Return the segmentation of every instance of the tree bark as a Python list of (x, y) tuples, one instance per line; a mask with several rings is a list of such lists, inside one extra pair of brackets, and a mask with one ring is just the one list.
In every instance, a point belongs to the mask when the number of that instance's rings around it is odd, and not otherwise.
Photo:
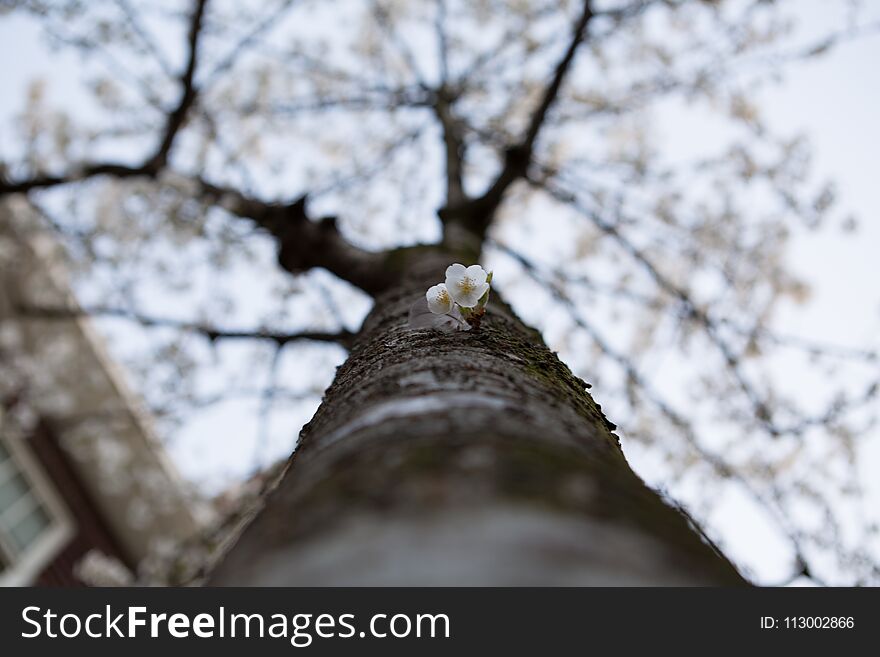
[(629, 468), (610, 425), (579, 379), (548, 349), (537, 332), (523, 324), (494, 292), (480, 331), (451, 333), (408, 329), (409, 306), (445, 273), (454, 256), (426, 249), (412, 262), (399, 263), (400, 283), (380, 296), (312, 421), (303, 428), (300, 445), (277, 487), (267, 497), (265, 506), (211, 574), (211, 585), (742, 585), (746, 583), (729, 561), (702, 537), (685, 516), (662, 501)]

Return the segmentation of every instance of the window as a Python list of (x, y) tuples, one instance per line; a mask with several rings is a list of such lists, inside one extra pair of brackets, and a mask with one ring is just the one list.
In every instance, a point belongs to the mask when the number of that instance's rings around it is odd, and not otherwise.
[(22, 443), (0, 437), (0, 585), (25, 585), (30, 583), (63, 546), (70, 535), (70, 524), (59, 499), (39, 465)]

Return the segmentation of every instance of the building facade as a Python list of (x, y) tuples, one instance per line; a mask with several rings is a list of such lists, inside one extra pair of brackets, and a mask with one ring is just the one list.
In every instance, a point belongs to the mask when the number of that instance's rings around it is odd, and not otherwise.
[[(87, 554), (97, 552), (135, 572), (144, 559), (195, 534), (208, 518), (203, 505), (180, 478), (150, 427), (149, 418), (128, 388), (87, 318), (82, 316), (68, 286), (63, 254), (30, 207), (10, 200), (0, 205), (0, 585), (82, 585), (77, 566)], [(48, 307), (70, 309), (70, 317), (42, 317), (25, 309)]]

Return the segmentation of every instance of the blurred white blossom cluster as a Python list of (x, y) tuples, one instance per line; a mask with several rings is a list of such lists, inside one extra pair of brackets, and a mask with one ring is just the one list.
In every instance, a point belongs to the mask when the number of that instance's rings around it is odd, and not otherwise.
[(97, 549), (93, 549), (86, 553), (76, 564), (74, 568), (74, 573), (79, 580), (90, 586), (108, 587), (113, 586), (131, 586), (135, 580), (130, 570), (120, 561), (114, 557), (109, 556)]

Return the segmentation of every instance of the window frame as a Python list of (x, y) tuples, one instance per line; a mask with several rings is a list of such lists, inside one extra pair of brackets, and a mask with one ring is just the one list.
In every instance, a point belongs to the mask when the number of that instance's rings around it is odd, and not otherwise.
[(7, 564), (5, 570), (0, 571), (0, 586), (26, 586), (32, 583), (42, 570), (63, 548), (73, 536), (73, 522), (70, 514), (63, 502), (60, 494), (24, 439), (19, 439), (2, 435), (2, 415), (0, 415), (0, 442), (9, 453), (12, 462), (29, 486), (30, 492), (42, 506), (49, 517), (50, 525), (21, 553), (17, 554), (12, 550), (4, 547), (6, 539), (0, 531), (0, 542), (4, 560)]

